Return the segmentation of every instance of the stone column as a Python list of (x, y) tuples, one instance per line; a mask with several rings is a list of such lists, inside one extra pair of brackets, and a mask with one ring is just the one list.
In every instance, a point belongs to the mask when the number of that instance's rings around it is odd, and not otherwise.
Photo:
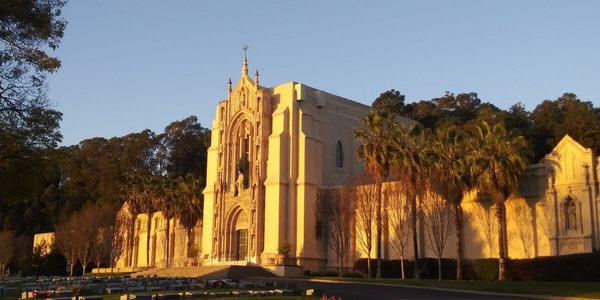
[(296, 181), (297, 186), (296, 209), (296, 247), (295, 255), (303, 266), (315, 262), (313, 269), (318, 269), (318, 264), (315, 259), (318, 258), (317, 243), (315, 234), (316, 220), (317, 191), (318, 186), (322, 185), (322, 154), (322, 143), (319, 136), (320, 123), (305, 111), (300, 111), (300, 127), (298, 147), (299, 149), (298, 168), (298, 177)]
[(269, 138), (268, 147), (269, 158), (267, 162), (267, 176), (265, 182), (265, 223), (264, 248), (262, 256), (263, 263), (269, 263), (269, 258), (276, 255), (280, 244), (285, 242), (285, 234), (286, 224), (284, 223), (289, 221), (286, 217), (286, 203), (288, 200), (289, 168), (290, 164), (289, 157), (289, 125), (290, 113), (287, 107), (274, 112), (272, 116), (272, 133)]
[(203, 192), (204, 196), (203, 221), (201, 250), (201, 255), (207, 254), (212, 256), (213, 250), (213, 228), (215, 224), (214, 216), (215, 212), (214, 210), (216, 198), (216, 185), (222, 183), (218, 182), (218, 177), (220, 165), (219, 158), (220, 132), (221, 128), (220, 123), (221, 119), (220, 114), (220, 105), (217, 109), (215, 120), (213, 121), (211, 135), (211, 145), (207, 152), (207, 163), (206, 186), (205, 190)]

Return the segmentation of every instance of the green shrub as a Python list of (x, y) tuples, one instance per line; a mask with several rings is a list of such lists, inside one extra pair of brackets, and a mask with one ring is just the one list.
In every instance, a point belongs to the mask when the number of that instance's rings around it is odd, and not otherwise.
[(352, 272), (345, 272), (341, 275), (344, 277), (351, 278), (363, 278), (363, 275), (361, 273), (354, 271)]
[(327, 277), (335, 277), (339, 276), (338, 272), (333, 270), (327, 270), (323, 272), (322, 272), (320, 276)]
[[(600, 282), (600, 252), (587, 253), (525, 259), (507, 259), (506, 272), (507, 278), (514, 281), (577, 281)], [(464, 259), (462, 267), (463, 279), (472, 280), (495, 281), (498, 277), (498, 260), (494, 257), (484, 259)], [(421, 279), (437, 279), (437, 260), (432, 258), (420, 258)], [(382, 260), (382, 275), (386, 278), (400, 278), (400, 264), (398, 260)], [(444, 259), (442, 263), (443, 279), (455, 279), (456, 261), (452, 259)], [(354, 270), (366, 277), (367, 271), (367, 259), (359, 259), (354, 264)], [(406, 279), (412, 279), (414, 272), (414, 260), (405, 260)], [(371, 259), (371, 265), (373, 277), (376, 271), (376, 259)]]
[(477, 278), (478, 279), (486, 281), (494, 281), (498, 279), (498, 268), (499, 268), (497, 259), (479, 259), (474, 261), (473, 266), (474, 272)]
[(280, 244), (278, 248), (278, 254), (285, 255), (287, 256), (288, 255), (291, 248), (291, 246), (288, 242), (284, 242)]
[(591, 253), (586, 253), (526, 259), (515, 259), (507, 261), (507, 274), (511, 280), (526, 281), (583, 281), (600, 282), (600, 252), (593, 252)]
[(199, 249), (194, 245), (193, 245), (188, 248), (187, 257), (189, 258), (193, 258), (198, 257), (199, 253)]
[[(419, 261), (419, 267), (421, 279), (438, 279), (438, 273), (437, 258), (421, 258)], [(400, 260), (388, 260), (382, 259), (382, 277), (387, 278), (401, 278), (401, 267)], [(456, 278), (456, 259), (442, 259), (442, 274), (444, 279), (452, 279)], [(365, 277), (367, 276), (368, 272), (367, 259), (361, 258), (354, 263), (354, 270), (360, 273)], [(405, 279), (411, 279), (414, 277), (414, 260), (404, 260), (405, 274)], [(376, 270), (376, 259), (371, 259), (371, 266), (372, 276), (375, 276)], [(465, 271), (465, 267), (463, 263), (463, 271)], [(463, 277), (467, 279), (471, 278)]]
[[(382, 277), (387, 278), (399, 278), (401, 273), (400, 268), (400, 264), (399, 260), (390, 260), (382, 259)], [(355, 261), (353, 268), (355, 272), (362, 273), (363, 277), (367, 277), (368, 271), (368, 266), (366, 257)], [(412, 276), (414, 266), (412, 262), (407, 260), (405, 263), (405, 268), (407, 275)], [(376, 273), (377, 263), (376, 259), (371, 259), (371, 266), (372, 276), (374, 277)]]
[(67, 264), (66, 261), (61, 254), (54, 250), (47, 254), (43, 254), (39, 249), (34, 249), (33, 253), (29, 254), (22, 258), (12, 270), (19, 270), (22, 276), (57, 276), (66, 275)]

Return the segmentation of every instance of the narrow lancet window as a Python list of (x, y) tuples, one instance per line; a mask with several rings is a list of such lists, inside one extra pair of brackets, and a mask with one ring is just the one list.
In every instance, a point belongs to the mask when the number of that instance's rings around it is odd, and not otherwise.
[(338, 141), (336, 145), (336, 167), (341, 168), (343, 167), (344, 159), (343, 150), (341, 141)]

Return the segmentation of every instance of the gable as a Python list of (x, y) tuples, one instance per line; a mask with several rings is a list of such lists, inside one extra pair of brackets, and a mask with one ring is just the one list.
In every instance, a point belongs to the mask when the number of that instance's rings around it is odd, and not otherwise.
[(544, 163), (550, 168), (554, 177), (554, 184), (569, 184), (585, 182), (589, 174), (589, 168), (594, 165), (592, 161), (593, 155), (591, 149), (584, 147), (568, 135), (566, 135), (557, 145), (544, 159)]

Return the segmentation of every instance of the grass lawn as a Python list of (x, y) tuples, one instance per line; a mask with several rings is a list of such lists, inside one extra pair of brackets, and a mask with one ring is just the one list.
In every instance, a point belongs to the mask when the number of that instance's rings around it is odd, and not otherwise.
[(321, 297), (298, 296), (273, 296), (271, 297), (247, 297), (227, 298), (217, 298), (220, 299), (228, 299), (233, 300), (233, 299), (237, 300), (241, 299), (250, 300), (256, 300), (257, 298), (262, 299), (269, 299), (273, 300), (277, 299), (286, 300), (300, 300), (317, 299), (321, 299)]
[[(320, 299), (319, 297), (299, 296), (264, 296), (260, 297), (219, 297), (218, 299), (226, 300), (230, 299), (234, 299), (238, 300), (243, 299), (262, 299), (279, 300), (277, 299), (286, 300), (309, 300)], [(105, 295), (103, 296), (103, 300), (117, 300), (122, 295), (118, 294), (114, 294), (112, 295)]]
[(433, 280), (417, 280), (385, 279), (351, 278), (323, 277), (317, 277), (314, 279), (321, 279), (350, 282), (371, 282), (392, 284), (396, 284), (454, 289), (471, 290), (491, 292), (544, 295), (571, 297), (594, 298), (600, 298), (600, 282), (531, 282), (514, 281), (498, 282), (445, 280), (441, 281)]
[[(262, 298), (269, 299), (276, 299), (295, 300), (318, 299), (321, 297), (297, 296), (255, 296), (253, 297), (219, 297), (219, 299), (258, 299), (256, 298), (264, 299)], [(120, 296), (125, 295), (125, 293), (119, 293), (115, 294), (103, 294), (103, 300), (116, 300), (120, 299)], [(233, 288), (211, 288), (207, 289), (203, 289), (202, 291), (215, 292), (222, 292), (227, 291), (238, 290)], [(184, 291), (161, 291), (159, 292), (152, 292), (155, 293), (178, 293)], [(262, 288), (258, 288), (254, 289), (269, 289), (263, 287)], [(1, 300), (8, 300), (6, 299), (0, 299)]]

